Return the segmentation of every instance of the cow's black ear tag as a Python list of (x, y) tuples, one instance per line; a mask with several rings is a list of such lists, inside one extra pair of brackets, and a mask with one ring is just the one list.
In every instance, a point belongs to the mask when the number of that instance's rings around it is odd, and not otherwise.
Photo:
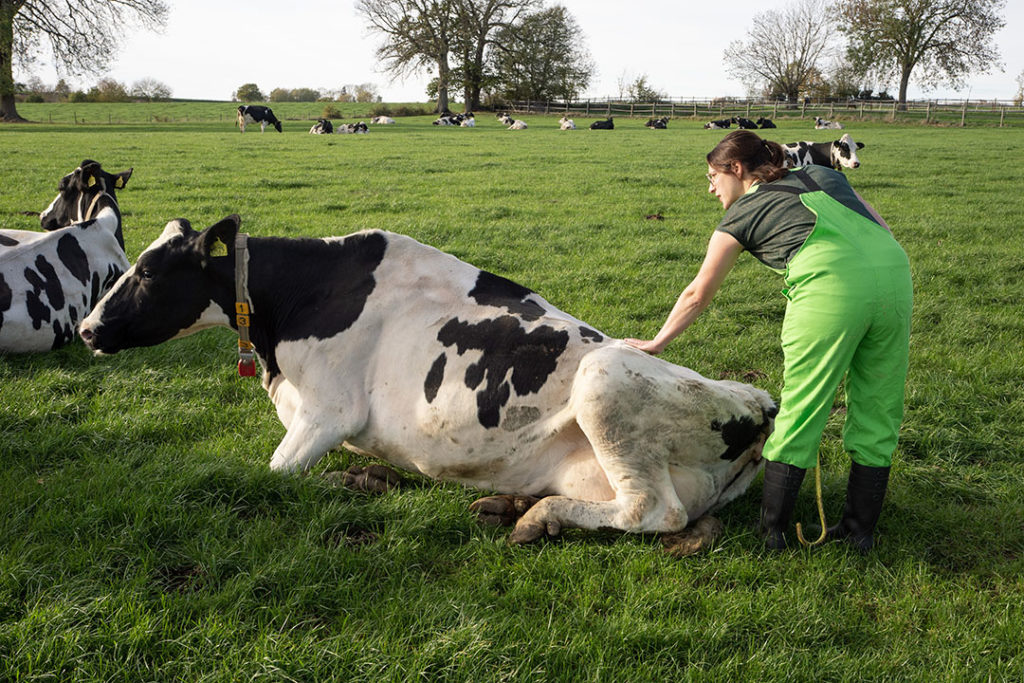
[(219, 237), (210, 245), (209, 256), (212, 258), (228, 256), (228, 251), (227, 246)]

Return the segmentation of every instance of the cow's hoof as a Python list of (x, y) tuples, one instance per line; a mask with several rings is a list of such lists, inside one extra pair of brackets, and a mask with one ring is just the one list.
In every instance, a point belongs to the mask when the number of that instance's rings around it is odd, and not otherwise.
[(350, 489), (372, 493), (383, 493), (400, 485), (402, 479), (396, 471), (386, 466), (373, 464), (366, 467), (352, 466), (343, 472), (331, 472), (324, 475), (330, 480)]
[(498, 495), (481, 498), (475, 501), (470, 506), (470, 510), (476, 514), (480, 523), (493, 526), (511, 526), (540, 499), (532, 496), (508, 495)]
[(684, 557), (696, 554), (710, 547), (715, 540), (723, 533), (724, 526), (718, 519), (710, 516), (704, 516), (693, 525), (678, 533), (663, 535), (661, 541), (666, 552), (675, 557)]
[(548, 537), (552, 538), (559, 535), (561, 528), (559, 523), (554, 521), (549, 521), (545, 523), (534, 521), (520, 520), (516, 525), (508, 539), (509, 544), (524, 544), (533, 542), (541, 538)]

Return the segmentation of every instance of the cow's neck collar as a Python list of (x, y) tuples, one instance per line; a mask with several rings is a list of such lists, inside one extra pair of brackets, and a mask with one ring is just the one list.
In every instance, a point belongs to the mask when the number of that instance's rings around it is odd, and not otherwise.
[(109, 196), (112, 200), (117, 201), (105, 191), (100, 191), (93, 198), (86, 211), (82, 216), (82, 222), (90, 220), (93, 216), (100, 198), (105, 195)]
[(235, 301), (236, 323), (239, 335), (238, 346), (239, 357), (238, 366), (238, 372), (241, 377), (248, 377), (255, 376), (254, 346), (250, 340), (250, 318), (252, 311), (248, 289), (248, 267), (249, 255), (247, 247), (248, 235), (244, 233), (238, 232), (235, 238)]

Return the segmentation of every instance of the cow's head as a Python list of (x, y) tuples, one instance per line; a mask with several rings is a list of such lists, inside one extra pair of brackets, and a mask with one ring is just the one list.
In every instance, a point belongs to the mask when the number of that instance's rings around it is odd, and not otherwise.
[(864, 147), (863, 143), (855, 142), (849, 133), (843, 135), (840, 139), (833, 142), (831, 148), (831, 159), (833, 168), (839, 169), (840, 167), (851, 168), (858, 168), (860, 164), (856, 152)]
[(97, 353), (110, 354), (126, 348), (154, 345), (211, 327), (230, 323), (227, 311), (233, 311), (234, 281), (234, 240), (240, 224), (240, 216), (232, 215), (201, 232), (196, 232), (185, 218), (171, 221), (160, 236), (140, 256), (137, 262), (117, 282), (82, 322), (79, 333), (86, 345)]
[(115, 174), (110, 174), (103, 170), (98, 162), (91, 160), (83, 160), (78, 168), (63, 177), (58, 184), (58, 195), (45, 210), (40, 213), (41, 227), (45, 230), (56, 230), (85, 220), (94, 216), (86, 216), (95, 196), (105, 192), (116, 199), (116, 190), (125, 187), (134, 169)]

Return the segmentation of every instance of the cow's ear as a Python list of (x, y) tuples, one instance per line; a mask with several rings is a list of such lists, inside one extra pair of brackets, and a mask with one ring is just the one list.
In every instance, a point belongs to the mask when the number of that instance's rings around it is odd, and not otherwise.
[(861, 149), (864, 148), (865, 144), (861, 142), (857, 142), (857, 149)]
[(234, 240), (240, 226), (241, 219), (236, 213), (223, 219), (219, 222), (203, 231), (200, 236), (200, 253), (202, 264), (205, 267), (210, 259), (223, 258), (234, 252)]
[(133, 172), (133, 167), (128, 170), (114, 175), (115, 181), (114, 185), (116, 189), (121, 189), (125, 187)]
[(97, 184), (98, 173), (100, 172), (100, 166), (95, 162), (86, 161), (80, 166), (81, 172), (79, 179), (81, 185), (79, 189), (84, 190)]

